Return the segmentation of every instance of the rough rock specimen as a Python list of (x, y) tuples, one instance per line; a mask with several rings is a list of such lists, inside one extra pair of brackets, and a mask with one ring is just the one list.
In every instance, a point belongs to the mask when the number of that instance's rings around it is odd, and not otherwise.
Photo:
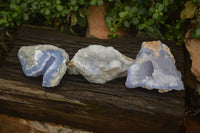
[(192, 61), (191, 71), (194, 76), (195, 76), (198, 81), (200, 81), (200, 39), (191, 38), (190, 36), (191, 34), (190, 32), (192, 31), (190, 30), (186, 33), (185, 38), (185, 44), (187, 49), (190, 54), (190, 58)]
[(69, 74), (82, 74), (89, 82), (103, 84), (113, 79), (126, 76), (127, 74), (127, 70), (129, 66), (133, 61), (134, 60), (123, 55), (112, 47), (106, 47), (99, 45), (91, 45), (86, 48), (83, 48), (78, 51), (68, 65), (68, 70)]
[(18, 57), (21, 63), (23, 71), (24, 72), (26, 76), (36, 77), (42, 75), (43, 75), (43, 81), (42, 86), (47, 87), (53, 87), (59, 84), (61, 80), (67, 69), (66, 63), (69, 62), (69, 57), (67, 53), (62, 49), (51, 45), (36, 45), (34, 46), (24, 46), (19, 49), (18, 53)]
[(163, 44), (159, 41), (154, 41), (152, 42), (143, 42), (141, 49), (138, 54), (133, 64), (129, 67), (127, 79), (125, 85), (129, 88), (143, 87), (149, 89), (149, 90), (154, 89), (158, 89), (160, 93), (161, 92), (166, 92), (174, 89), (177, 90), (182, 90), (184, 89), (183, 84), (181, 80), (181, 73), (176, 69), (175, 62), (173, 55), (171, 53), (169, 48), (164, 44)]

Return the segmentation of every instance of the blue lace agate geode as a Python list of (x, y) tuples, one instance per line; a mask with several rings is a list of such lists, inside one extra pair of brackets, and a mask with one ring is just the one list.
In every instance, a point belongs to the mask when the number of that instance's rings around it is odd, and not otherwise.
[(110, 46), (111, 47), (108, 47), (100, 45), (89, 45), (88, 47), (80, 49), (74, 56), (68, 65), (68, 70), (67, 70), (69, 74), (76, 74), (74, 75), (80, 74), (82, 75), (90, 82), (99, 84), (103, 84), (116, 78), (119, 78), (127, 76), (127, 71), (128, 67), (132, 64), (133, 60), (132, 58), (127, 57), (119, 52), (119, 51)]
[(37, 45), (33, 46), (24, 46), (19, 49), (18, 53), (18, 57), (22, 66), (22, 69), (26, 76), (36, 77), (42, 75), (43, 75), (43, 79), (42, 86), (47, 87), (52, 87), (57, 86), (64, 75), (67, 69), (66, 63), (69, 62), (69, 57), (67, 53), (62, 49), (52, 45)]
[(137, 56), (132, 65), (130, 67), (129, 66), (127, 79), (125, 85), (129, 88), (143, 87), (149, 89), (158, 89), (160, 93), (161, 92), (166, 92), (174, 89), (177, 90), (182, 90), (184, 89), (183, 84), (181, 80), (181, 73), (176, 69), (175, 62), (173, 55), (171, 53), (169, 48), (164, 44), (163, 44), (159, 41), (154, 41), (152, 42), (143, 42), (141, 49), (137, 55)]

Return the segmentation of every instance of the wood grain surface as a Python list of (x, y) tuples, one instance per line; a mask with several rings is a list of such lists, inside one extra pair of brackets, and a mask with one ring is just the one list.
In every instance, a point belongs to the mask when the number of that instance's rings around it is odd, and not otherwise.
[[(73, 127), (101, 133), (106, 132), (118, 133), (122, 132), (141, 133), (146, 132), (161, 133), (175, 133), (179, 132), (184, 120), (185, 102), (185, 91), (171, 91), (167, 93), (160, 93), (155, 90), (150, 91), (142, 88), (129, 89), (125, 87), (125, 78), (116, 79), (103, 85), (90, 83), (81, 76), (80, 75), (76, 76), (66, 74), (59, 85), (54, 88), (45, 88), (41, 87), (42, 81), (42, 77), (30, 78), (32, 77), (26, 77), (22, 71), (20, 63), (17, 57), (17, 53), (20, 47), (25, 45), (50, 44), (60, 47), (66, 50), (71, 59), (78, 50), (79, 49), (92, 44), (98, 44), (106, 46), (112, 46), (128, 57), (135, 58), (141, 46), (141, 41), (129, 38), (125, 38), (110, 40), (89, 39), (85, 38), (67, 35), (51, 28), (25, 25), (16, 30), (16, 37), (14, 43), (14, 47), (11, 51), (3, 64), (0, 68), (0, 112), (16, 116), (35, 120), (48, 121), (64, 124), (67, 124)], [(171, 51), (175, 58), (177, 69), (181, 71), (184, 81), (184, 72), (185, 66), (184, 55), (184, 51), (182, 46), (175, 45), (175, 43), (170, 41), (162, 41), (170, 47)]]

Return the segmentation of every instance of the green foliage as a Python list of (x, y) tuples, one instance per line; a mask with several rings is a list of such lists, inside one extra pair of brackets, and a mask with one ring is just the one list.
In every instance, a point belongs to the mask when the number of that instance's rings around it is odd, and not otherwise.
[[(66, 29), (71, 29), (69, 30), (73, 31), (71, 27), (77, 24), (81, 25), (82, 26), (86, 26), (86, 23), (81, 22), (78, 23), (79, 17), (86, 19), (86, 13), (84, 13), (85, 6), (86, 7), (90, 5), (91, 4), (82, 0), (70, 0), (66, 1), (56, 0), (42, 0), (44, 1), (38, 0), (7, 0), (7, 2), (4, 2), (4, 6), (0, 12), (0, 26), (1, 24), (0, 31), (2, 33), (6, 31), (4, 30), (8, 30), (11, 28), (19, 26), (23, 23), (29, 23), (33, 18), (39, 14), (43, 16), (46, 20), (45, 25), (53, 26), (58, 28), (59, 29), (65, 33)], [(102, 4), (103, 0), (98, 0), (96, 4)], [(95, 1), (96, 3), (96, 0), (92, 0)]]
[[(175, 2), (174, 0), (158, 0), (154, 1), (144, 0), (134, 0), (123, 2), (125, 1), (120, 0), (116, 0), (109, 3), (109, 8), (107, 12), (106, 19), (106, 23), (110, 28), (110, 37), (115, 37), (118, 29), (119, 27), (124, 26), (125, 28), (129, 28), (136, 27), (138, 33), (138, 37), (146, 38), (161, 39), (179, 40), (183, 39), (184, 35), (183, 37), (184, 30), (181, 29), (182, 28), (184, 29), (183, 20), (182, 22), (179, 17), (180, 13), (180, 9), (182, 9), (184, 2), (183, 0)], [(176, 21), (176, 20), (180, 20), (180, 21)]]
[[(117, 37), (117, 32), (119, 27), (123, 27), (131, 29), (137, 29), (138, 37), (158, 39), (183, 40), (185, 25), (184, 27), (185, 21), (180, 19), (180, 12), (184, 5), (184, 0), (177, 1), (173, 0), (132, 0), (128, 1), (122, 0), (42, 0), (8, 0), (4, 1), (4, 5), (0, 11), (0, 31), (1, 33), (13, 28), (19, 26), (23, 23), (30, 23), (33, 19), (39, 15), (43, 16), (45, 19), (45, 25), (57, 27), (61, 32), (66, 32), (70, 31), (74, 33), (73, 26), (79, 25), (81, 27), (87, 27), (87, 20), (86, 16), (88, 13), (88, 8), (89, 6), (106, 4), (107, 8), (107, 13), (105, 17), (106, 23), (110, 28), (110, 32), (109, 36), (113, 38)], [(199, 0), (193, 0), (195, 3), (195, 7), (199, 5)], [(196, 35), (199, 35), (200, 30), (195, 30)]]
[(195, 38), (199, 39), (200, 37), (200, 0), (189, 0), (191, 1), (187, 1), (185, 4), (185, 8), (182, 10), (181, 15), (181, 19), (184, 20), (188, 19), (193, 20), (195, 20), (195, 23), (193, 23), (193, 29), (192, 27), (193, 32), (192, 33), (192, 37)]
[(195, 3), (193, 4), (197, 4), (195, 5), (200, 6), (200, 0), (193, 0), (191, 1)]
[(193, 30), (192, 37), (193, 37), (197, 39), (199, 39), (200, 37), (200, 17), (196, 19), (198, 20), (197, 21), (195, 25)]

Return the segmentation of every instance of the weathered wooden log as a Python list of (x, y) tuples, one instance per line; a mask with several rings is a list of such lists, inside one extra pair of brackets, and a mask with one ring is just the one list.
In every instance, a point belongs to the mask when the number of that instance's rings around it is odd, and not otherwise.
[[(12, 115), (35, 120), (48, 121), (64, 124), (67, 124), (73, 127), (86, 129), (87, 130), (97, 132), (112, 132), (116, 133), (123, 132), (137, 132), (141, 133), (146, 132), (150, 132), (175, 133), (179, 132), (184, 119), (184, 115), (185, 91), (172, 91), (165, 93), (160, 93), (155, 90), (150, 91), (142, 88), (131, 89), (127, 89), (124, 84), (126, 78), (117, 79), (109, 82), (103, 85), (95, 84), (90, 83), (81, 76), (80, 75), (76, 76), (66, 74), (58, 87), (49, 89), (49, 88), (41, 88), (42, 77), (32, 78), (26, 77), (22, 71), (21, 66), (17, 58), (17, 53), (19, 48), (24, 45), (51, 44), (64, 48), (71, 58), (78, 50), (91, 44), (100, 44), (106, 46), (112, 46), (128, 57), (136, 58), (135, 57), (141, 46), (141, 41), (130, 39), (102, 40), (94, 39), (88, 39), (64, 34), (50, 28), (30, 26), (22, 26), (16, 33), (16, 38), (14, 42), (15, 46), (9, 54), (4, 63), (0, 68), (0, 112)], [(184, 51), (182, 46), (175, 45), (174, 42), (167, 41), (163, 42), (170, 47), (172, 52), (175, 57), (178, 70), (180, 70), (184, 79), (184, 69), (185, 65), (184, 58)]]

